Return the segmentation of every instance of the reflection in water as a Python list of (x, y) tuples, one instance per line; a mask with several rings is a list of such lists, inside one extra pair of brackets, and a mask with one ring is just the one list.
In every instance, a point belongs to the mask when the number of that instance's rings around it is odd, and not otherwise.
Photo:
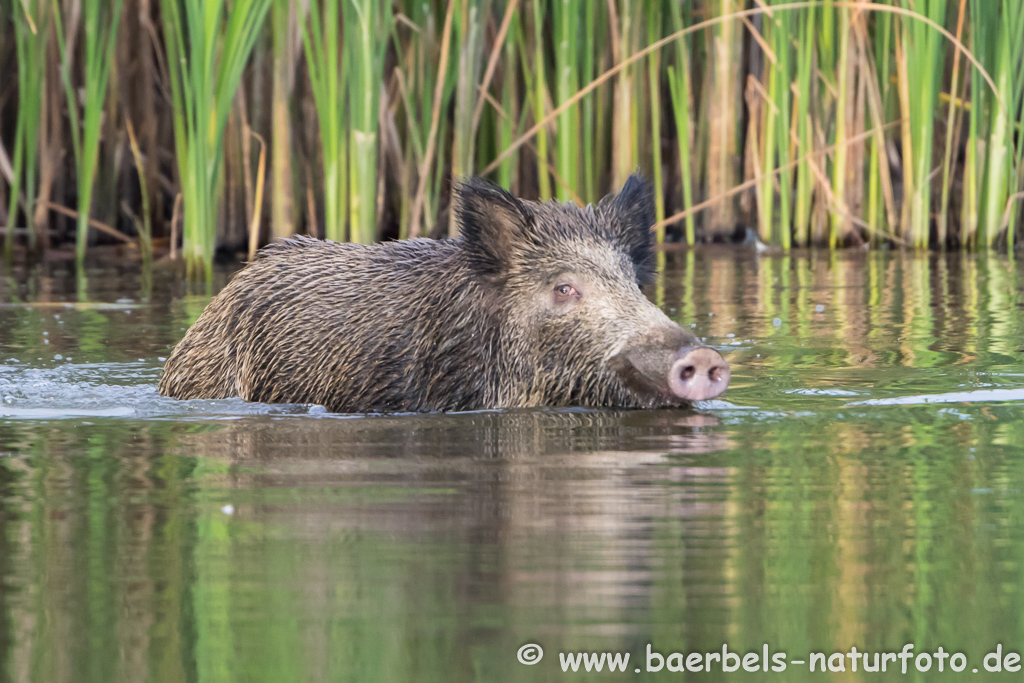
[[(1024, 652), (1023, 611), (1024, 387), (1021, 273), (1012, 260), (961, 256), (837, 255), (758, 258), (733, 251), (670, 254), (650, 295), (668, 314), (726, 353), (734, 369), (730, 391), (696, 411), (517, 411), (415, 416), (332, 416), (306, 406), (262, 406), (233, 401), (175, 402), (155, 395), (161, 360), (207, 301), (156, 283), (149, 292), (93, 276), (86, 305), (50, 305), (75, 299), (74, 277), (44, 270), (0, 279), (0, 681), (180, 681), (184, 680), (525, 681), (560, 679), (559, 651), (629, 651), (640, 668), (647, 642), (664, 651), (785, 650), (793, 660), (814, 651), (899, 651), (904, 644), (964, 651), (974, 666), (996, 645)], [(546, 658), (531, 668), (516, 663), (515, 652), (527, 641), (543, 644)], [(776, 678), (776, 674), (718, 672), (707, 677)], [(821, 677), (793, 664), (784, 680)]]

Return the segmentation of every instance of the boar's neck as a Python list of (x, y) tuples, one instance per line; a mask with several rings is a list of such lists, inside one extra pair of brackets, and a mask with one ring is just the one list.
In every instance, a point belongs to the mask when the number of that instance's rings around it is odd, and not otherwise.
[(522, 405), (522, 397), (532, 374), (521, 327), (511, 320), (509, 307), (500, 290), (490, 282), (482, 281), (467, 263), (460, 250), (454, 249), (438, 264), (438, 273), (427, 273), (421, 291), (423, 295), (409, 321), (411, 334), (403, 334), (398, 347), (414, 355), (404, 370), (412, 380), (403, 394), (415, 397), (416, 410), (466, 410), (502, 408)]
[(340, 281), (336, 288), (355, 293), (343, 306), (333, 301), (335, 363), (327, 373), (344, 376), (347, 381), (335, 382), (324, 396), (329, 409), (347, 412), (444, 411), (502, 408), (517, 404), (519, 379), (528, 371), (522, 366), (523, 356), (509, 348), (519, 345), (513, 328), (505, 324), (507, 308), (494, 288), (478, 279), (467, 264), (458, 241), (414, 240), (381, 244), (374, 247), (354, 247), (367, 256), (353, 260), (345, 253), (353, 245), (334, 245), (336, 253), (346, 262), (346, 270), (338, 269)]

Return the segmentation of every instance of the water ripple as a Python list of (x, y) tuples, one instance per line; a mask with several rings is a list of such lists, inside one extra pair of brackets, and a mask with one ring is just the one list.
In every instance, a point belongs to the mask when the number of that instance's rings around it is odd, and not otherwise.
[(246, 402), (240, 399), (201, 400), (181, 401), (160, 396), (156, 388), (162, 366), (143, 361), (124, 363), (67, 363), (47, 368), (21, 366), (16, 363), (0, 365), (0, 419), (51, 420), (79, 418), (141, 418), (182, 417), (225, 418), (258, 415), (283, 415), (306, 414), (315, 411), (315, 407), (282, 404), (274, 405)]

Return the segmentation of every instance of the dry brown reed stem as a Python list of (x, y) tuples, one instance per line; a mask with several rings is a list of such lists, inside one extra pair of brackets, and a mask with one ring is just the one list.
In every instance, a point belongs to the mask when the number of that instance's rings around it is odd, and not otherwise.
[(770, 47), (761, 33), (754, 24), (750, 21), (749, 17), (742, 17), (741, 21), (748, 30), (752, 37), (764, 54), (767, 59), (775, 66), (778, 61), (776, 54)]
[(23, 11), (24, 16), (29, 26), (30, 30), (33, 35), (38, 35), (38, 30), (30, 11), (26, 4), (23, 2), (19, 2), (18, 4)]
[[(382, 230), (384, 211), (384, 202), (386, 194), (385, 185), (385, 180), (388, 173), (388, 148), (390, 143), (388, 135), (388, 115), (390, 111), (390, 103), (389, 90), (383, 79), (380, 85), (380, 97), (378, 111), (378, 136), (379, 144), (377, 149), (378, 159), (375, 214), (377, 218), (374, 241), (380, 241)], [(400, 166), (395, 172), (401, 173)]]
[(397, 10), (394, 15), (396, 22), (401, 23), (409, 28), (417, 34), (422, 34), (422, 29), (405, 14)]
[[(39, 148), (40, 152), (39, 169), (39, 185), (33, 221), (37, 231), (41, 247), (45, 249), (50, 246), (49, 212), (44, 203), (49, 201), (57, 173), (58, 164), (62, 153), (61, 136), (62, 112), (56, 104), (57, 99), (53, 96), (51, 88), (56, 88), (56, 82), (43, 89), (42, 100), (44, 112), (39, 131)], [(45, 120), (48, 116), (50, 120), (49, 126)], [(55, 46), (50, 47), (55, 50)]]
[(446, 73), (450, 47), (452, 23), (456, 2), (452, 1), (448, 5), (442, 34), (442, 38), (438, 69), (438, 76), (433, 97), (431, 123), (428, 135), (427, 145), (419, 171), (417, 190), (414, 200), (410, 221), (409, 236), (413, 238), (418, 237), (420, 232), (420, 221), (428, 179), (429, 170), (436, 144), (436, 139), (439, 122), (441, 105), (444, 89), (444, 79), (442, 75)]
[[(138, 243), (134, 239), (109, 225), (95, 219), (90, 218), (88, 222), (89, 226), (93, 227), (134, 247), (138, 248)], [(63, 205), (48, 201), (45, 204), (48, 209), (66, 216), (73, 219), (77, 220), (79, 216), (79, 212)]]
[(170, 240), (170, 252), (169, 257), (172, 261), (177, 259), (178, 224), (179, 224), (182, 199), (182, 193), (178, 192), (175, 197), (172, 213)]
[(237, 113), (241, 128), (241, 141), (243, 165), (242, 173), (245, 198), (246, 224), (251, 224), (253, 212), (254, 193), (251, 166), (252, 151), (251, 146), (251, 138), (252, 130), (248, 122), (246, 96), (244, 87), (239, 87), (236, 97)]
[[(317, 219), (317, 212), (314, 189), (314, 182), (312, 169), (308, 161), (304, 165), (304, 169), (306, 182), (307, 217), (308, 223), (307, 234), (315, 238), (319, 238), (319, 229)], [(251, 229), (250, 231), (250, 241), (251, 239)]]
[(1014, 202), (1021, 199), (1024, 199), (1024, 191), (1011, 194), (1008, 198), (1001, 225), (1001, 230), (1006, 230), (1009, 226), (1011, 214), (1011, 210)]
[[(831, 145), (820, 149), (816, 149), (788, 163), (774, 169), (768, 173), (762, 173), (732, 188), (728, 191), (705, 200), (654, 224), (650, 229), (654, 231), (675, 223), (749, 189), (754, 188), (769, 175), (774, 176), (782, 172), (796, 167), (801, 163), (809, 160), (814, 156), (831, 153), (837, 149), (838, 145)], [(847, 146), (861, 141), (876, 133), (899, 125), (903, 122), (901, 118), (850, 137), (844, 141)], [(849, 216), (845, 216), (867, 228), (880, 233), (902, 245), (902, 241), (895, 236), (872, 228), (864, 222)]]
[(249, 226), (249, 237), (248, 260), (252, 261), (255, 257), (258, 245), (263, 199), (266, 165), (266, 143), (262, 136), (254, 131), (249, 132), (259, 141), (261, 148), (257, 169), (256, 183), (251, 222)]
[(0, 141), (0, 172), (9, 184), (13, 183), (14, 172), (10, 157), (1, 139)]
[[(136, 226), (144, 256), (147, 260), (152, 254), (152, 237), (150, 209), (149, 189), (146, 181), (144, 161), (131, 119), (125, 111), (125, 123), (132, 155), (136, 168), (143, 210), (141, 222), (128, 207), (126, 211), (131, 217)], [(127, 207), (127, 202), (122, 202), (122, 207)]]
[[(901, 141), (904, 159), (915, 159), (914, 152), (910, 117), (911, 105), (908, 78), (908, 68), (907, 57), (900, 32), (895, 32), (894, 38), (895, 54), (895, 60), (898, 76), (898, 87), (897, 91), (901, 110), (904, 114), (901, 135)], [(909, 163), (902, 163), (904, 197), (912, 196), (914, 185), (913, 166)], [(900, 219), (897, 225), (901, 227), (909, 225), (911, 218), (912, 202), (904, 200)]]
[(779, 108), (772, 100), (761, 81), (751, 74), (749, 74), (747, 78), (748, 82), (748, 87), (755, 91), (763, 102), (771, 109), (774, 114), (779, 114)]
[[(404, 75), (401, 68), (397, 67), (394, 70), (395, 78), (400, 97), (405, 105), (403, 109), (406, 115), (406, 124), (411, 130), (416, 125), (414, 109), (409, 105), (410, 100)], [(417, 168), (422, 163), (423, 151), (417, 143), (416, 145), (416, 138), (411, 138), (409, 146), (412, 150), (413, 162)]]
[[(571, 201), (581, 205), (586, 203), (573, 189), (565, 179), (561, 177), (553, 167), (548, 166), (547, 170), (555, 181), (557, 185), (566, 190)], [(492, 106), (501, 119), (509, 120), (509, 116), (502, 106), (490, 93), (484, 92), (481, 96), (488, 101)], [(532, 143), (528, 142), (526, 144), (527, 149), (535, 155), (539, 154), (537, 149)]]
[[(895, 235), (875, 228), (862, 219), (852, 214), (845, 199), (837, 196), (824, 170), (812, 160), (808, 159), (808, 166), (817, 180), (820, 188), (826, 199), (825, 203), (829, 212), (836, 215), (847, 225), (858, 225), (870, 233), (874, 233), (891, 240), (903, 248), (908, 244)], [(843, 141), (843, 146), (848, 147), (861, 142), (871, 135), (871, 131), (862, 131), (862, 133), (849, 136)], [(845, 238), (851, 235), (857, 238), (858, 242), (863, 243), (858, 233), (848, 227), (843, 230), (842, 237)], [(837, 149), (839, 145), (832, 145), (827, 151)]]
[[(479, 87), (481, 94), (487, 92), (501, 55), (501, 51), (516, 8), (519, 0), (510, 0), (495, 38), (482, 81)], [(478, 99), (472, 117), (471, 134), (475, 136), (478, 129), (479, 121), (484, 107), (485, 97), (481, 95)]]
[[(898, 220), (895, 204), (895, 197), (889, 165), (886, 153), (886, 143), (882, 133), (883, 109), (881, 94), (878, 88), (877, 79), (865, 78), (867, 89), (867, 97), (868, 107), (874, 127), (872, 129), (879, 152), (879, 174), (881, 182), (886, 210), (887, 221), (890, 226), (896, 226)], [(857, 22), (854, 32), (855, 39), (858, 43), (862, 68), (866, 71), (876, 71), (868, 44), (868, 37), (866, 27), (863, 22)]]
[(617, 64), (621, 59), (621, 45), (619, 31), (619, 21), (618, 12), (615, 4), (615, 0), (607, 0), (607, 7), (609, 14), (609, 21), (610, 41), (613, 59)]
[[(482, 176), (491, 173), (509, 156), (542, 129), (547, 126), (562, 113), (624, 69), (673, 42), (688, 35), (731, 20), (767, 13), (766, 9), (758, 7), (731, 13), (699, 22), (663, 38), (617, 63), (578, 91), (559, 106), (551, 111), (527, 131), (514, 141), (485, 168), (481, 172)], [(981, 63), (965, 45), (945, 28), (928, 18), (904, 8), (862, 2), (837, 0), (832, 3), (832, 7), (870, 11), (885, 12), (908, 17), (922, 22), (935, 30), (961, 50), (986, 81), (1001, 109), (1007, 111), (993, 79)], [(820, 2), (804, 1), (773, 6), (771, 10), (775, 12), (820, 7)]]
[[(1, 140), (0, 143), (0, 172), (6, 180), (9, 188), (14, 185), (14, 170), (9, 156)], [(25, 203), (23, 193), (19, 192), (18, 203), (24, 208)], [(11, 217), (9, 221), (13, 222), (15, 218)]]
[[(759, 81), (753, 74), (748, 74), (747, 79), (747, 84), (744, 90), (744, 98), (749, 112), (746, 141), (743, 158), (743, 171), (746, 176), (756, 176), (762, 166), (760, 156), (761, 145), (758, 122), (762, 119), (762, 109), (764, 101), (771, 102)], [(761, 185), (755, 185), (754, 190), (758, 212), (764, 206), (763, 189)], [(741, 207), (744, 211), (749, 210), (748, 195), (744, 195), (741, 199)], [(757, 220), (761, 239), (770, 238), (760, 230), (762, 222), (760, 215)]]
[[(294, 3), (276, 3), (271, 11), (274, 17), (272, 35), (271, 86), (271, 129), (270, 142), (272, 146), (271, 167), (271, 221), (270, 232), (276, 238), (286, 238), (294, 233), (294, 212), (292, 192), (292, 148), (290, 139), (291, 117), (289, 102), (293, 85), (291, 81), (301, 51), (294, 48), (292, 27), (297, 25)], [(247, 157), (245, 163), (250, 163)]]

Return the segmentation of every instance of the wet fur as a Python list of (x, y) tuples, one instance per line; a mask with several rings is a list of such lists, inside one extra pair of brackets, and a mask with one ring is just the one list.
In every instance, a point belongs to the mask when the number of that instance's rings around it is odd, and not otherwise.
[[(647, 344), (672, 350), (696, 341), (643, 298), (638, 286), (651, 274), (653, 203), (647, 184), (634, 176), (617, 196), (607, 198), (595, 207), (522, 201), (483, 181), (473, 180), (459, 186), (456, 203), (463, 236), (452, 240), (411, 240), (367, 246), (296, 237), (269, 245), (217, 295), (169, 357), (159, 388), (161, 394), (183, 399), (240, 397), (249, 401), (321, 404), (335, 412), (443, 411), (532, 406), (615, 406), (632, 408), (681, 403), (657, 385), (629, 381), (614, 360), (623, 347)], [(566, 270), (592, 273), (608, 302), (599, 319), (549, 314), (531, 303), (544, 294), (552, 278)]]

